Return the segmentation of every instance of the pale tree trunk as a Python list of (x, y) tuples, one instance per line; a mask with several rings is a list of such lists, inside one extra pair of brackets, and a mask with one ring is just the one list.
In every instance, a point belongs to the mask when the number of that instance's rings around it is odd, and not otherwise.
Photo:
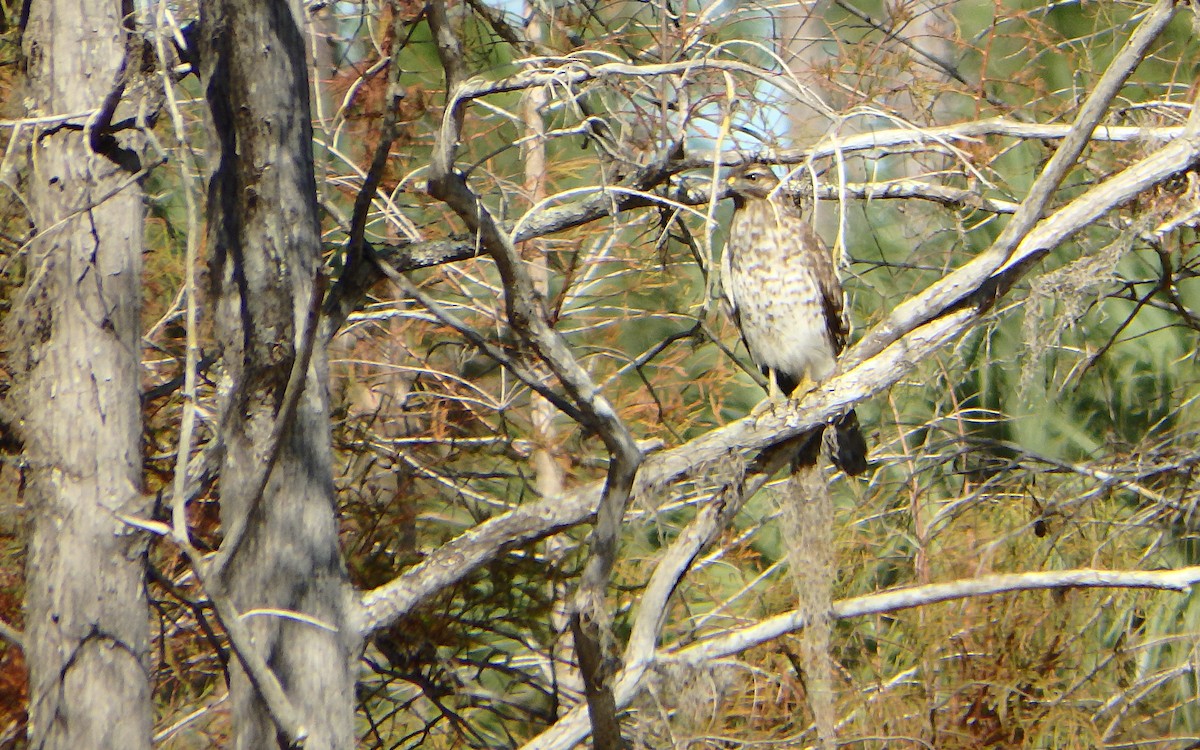
[[(564, 493), (564, 473), (556, 454), (561, 441), (554, 422), (558, 409), (543, 397), (531, 394), (531, 426), (535, 448), (532, 457), (535, 474), (535, 485), (539, 497), (556, 497)], [(521, 108), (526, 140), (522, 146), (526, 197), (532, 205), (546, 198), (547, 162), (543, 110), (548, 102), (548, 91), (543, 87), (535, 87), (523, 92)], [(565, 604), (568, 592), (565, 584), (553, 583), (552, 599), (557, 603), (551, 614), (552, 626), (561, 636), (560, 645), (547, 667), (554, 683), (574, 695), (582, 695), (583, 685), (578, 670), (573, 667), (576, 657), (572, 637), (569, 631), (569, 613)], [(522, 255), (529, 264), (529, 271), (537, 292), (547, 299), (550, 292), (549, 258), (543, 243), (531, 241), (522, 244)], [(544, 44), (545, 23), (534, 2), (525, 2), (523, 9), (526, 38), (531, 45)], [(557, 566), (572, 549), (563, 537), (555, 536), (546, 541), (547, 557)], [(554, 378), (547, 374), (543, 381), (549, 385)]]
[[(224, 368), (219, 407), (220, 433), (224, 446), (220, 485), (225, 560), (212, 582), (242, 613), (260, 609), (247, 621), (256, 648), (278, 679), (308, 732), (308, 750), (353, 747), (353, 663), (361, 642), (349, 622), (353, 599), (338, 545), (327, 393), (328, 371), (324, 351), (313, 353), (293, 415), (287, 419), (284, 395), (291, 370), (313, 338), (304, 334), (317, 286), (321, 251), (313, 161), (309, 87), (301, 9), (282, 0), (212, 0), (200, 3), (203, 81), (211, 115), (211, 174), (209, 197), (210, 308)], [(235, 669), (231, 686), (237, 748), (256, 749), (277, 746), (276, 728), (264, 702), (241, 668)], [(279, 615), (282, 609), (319, 621), (323, 626)], [(274, 455), (275, 463), (264, 489), (260, 478)]]
[[(108, 137), (102, 117), (57, 128), (48, 126), (32, 135), (28, 204), (37, 233), (26, 258), (25, 281), (8, 332), (20, 385), (10, 398), (19, 414), (29, 481), (27, 498), (31, 537), (28, 549), (25, 646), (30, 672), (31, 748), (149, 748), (152, 722), (148, 670), (149, 618), (144, 583), (146, 540), (118, 517), (149, 515), (148, 500), (141, 490), (141, 435), (139, 389), (139, 292), (142, 244), (142, 202), (135, 156)], [(118, 83), (126, 46), (122, 4), (114, 0), (37, 0), (32, 4), (25, 40), (33, 117), (98, 110)]]

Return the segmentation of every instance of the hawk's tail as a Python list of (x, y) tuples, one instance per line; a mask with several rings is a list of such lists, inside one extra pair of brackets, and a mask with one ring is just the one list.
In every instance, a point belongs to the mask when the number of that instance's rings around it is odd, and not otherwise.
[(855, 411), (851, 410), (831, 428), (824, 431), (823, 441), (833, 464), (847, 474), (853, 476), (861, 474), (868, 468), (867, 453), (867, 444)]
[(855, 411), (852, 410), (831, 426), (818, 426), (811, 431), (786, 440), (766, 451), (760, 459), (781, 455), (790, 457), (791, 468), (793, 473), (816, 465), (822, 453), (826, 454), (834, 465), (848, 475), (855, 476), (863, 473), (868, 469), (867, 445)]

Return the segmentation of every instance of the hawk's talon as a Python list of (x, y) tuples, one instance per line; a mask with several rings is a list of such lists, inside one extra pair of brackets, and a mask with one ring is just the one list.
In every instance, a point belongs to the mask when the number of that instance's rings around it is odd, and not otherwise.
[(778, 403), (769, 397), (764, 399), (754, 406), (748, 414), (748, 418), (756, 422), (758, 420), (774, 410)]

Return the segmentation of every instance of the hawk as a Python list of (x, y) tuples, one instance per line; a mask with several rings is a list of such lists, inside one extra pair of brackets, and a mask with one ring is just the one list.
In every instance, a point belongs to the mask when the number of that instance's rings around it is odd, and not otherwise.
[[(773, 172), (764, 165), (749, 165), (734, 172), (728, 180), (735, 206), (723, 259), (722, 279), (725, 302), (754, 362), (768, 379), (772, 397), (779, 393), (790, 396), (802, 383), (808, 389), (831, 375), (849, 334), (849, 322), (844, 313), (844, 295), (832, 256), (789, 197), (778, 190), (780, 182)], [(825, 436), (833, 463), (847, 474), (856, 476), (867, 469), (866, 445), (856, 414), (852, 409), (835, 424), (833, 434)]]

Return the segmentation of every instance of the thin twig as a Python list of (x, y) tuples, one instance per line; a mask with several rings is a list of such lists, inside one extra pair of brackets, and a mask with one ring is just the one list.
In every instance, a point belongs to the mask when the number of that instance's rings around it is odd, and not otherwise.
[(477, 331), (462, 321), (383, 260), (376, 258), (376, 262), (386, 277), (398, 286), (403, 293), (416, 300), (430, 311), (437, 320), (458, 332), (480, 351), (500, 364), (521, 381), (574, 420), (582, 422), (585, 418), (582, 412), (544, 384), (542, 380), (501, 349), (490, 342)]
[(502, 231), (489, 210), (467, 184), (463, 175), (454, 169), (455, 154), (461, 137), (465, 105), (479, 89), (478, 84), (465, 79), (465, 64), (460, 45), (449, 24), (444, 2), (436, 1), (429, 4), (429, 19), (446, 77), (447, 104), (431, 163), (428, 187), (430, 194), (446, 203), (464, 221), (496, 265), (502, 279), (509, 322), (551, 370), (579, 409), (582, 424), (596, 431), (611, 456), (591, 540), (591, 552), (574, 597), (571, 624), (593, 726), (593, 741), (598, 750), (614, 750), (623, 746), (609, 681), (615, 669), (604, 646), (609, 618), (605, 595), (616, 558), (622, 521), (642, 454), (626, 425), (575, 358), (560, 334), (551, 326), (536, 287), (508, 232)]
[[(990, 575), (900, 589), (834, 602), (833, 618), (842, 619), (891, 612), (960, 599), (1049, 589), (1100, 588), (1152, 589), (1187, 593), (1200, 583), (1200, 565), (1172, 570), (1156, 570), (1152, 571), (1079, 569)], [(804, 627), (805, 623), (799, 612), (792, 611), (687, 647), (663, 654), (663, 661), (701, 663), (731, 655)]]
[(346, 265), (347, 269), (364, 261), (364, 239), (371, 206), (387, 166), (392, 146), (398, 134), (398, 106), (404, 94), (399, 82), (402, 70), (396, 59), (402, 50), (398, 37), (404, 22), (404, 14), (396, 13), (393, 17), (391, 38), (396, 47), (392, 51), (388, 74), (387, 86), (379, 137), (372, 160), (362, 185), (355, 198), (346, 245), (347, 251)]
[[(197, 407), (197, 378), (200, 367), (200, 352), (198, 324), (198, 301), (196, 291), (196, 266), (198, 262), (199, 224), (199, 210), (196, 204), (192, 181), (195, 170), (191, 149), (187, 144), (186, 129), (176, 97), (174, 84), (164, 66), (160, 65), (160, 73), (176, 141), (180, 147), (180, 178), (184, 193), (187, 228), (183, 293), (182, 294), (185, 313), (185, 357), (183, 377), (183, 403), (173, 485), (172, 510), (172, 531), (179, 543), (189, 544), (186, 512), (188, 467), (190, 462)], [(163, 33), (154, 34), (160, 62), (167, 60)], [(167, 4), (161, 3), (155, 19), (160, 32), (165, 27)]]
[(0, 637), (7, 641), (11, 644), (20, 648), (24, 649), (24, 635), (19, 629), (15, 628), (2, 620), (0, 620)]
[[(859, 597), (833, 603), (831, 617), (836, 620), (884, 613), (960, 599), (1037, 590), (1083, 588), (1130, 588), (1167, 590), (1186, 593), (1200, 582), (1200, 567), (1189, 567), (1171, 571), (1110, 571), (1083, 569), (984, 576), (946, 583), (932, 584)], [(702, 665), (733, 656), (806, 627), (804, 616), (798, 611), (791, 611), (745, 627), (726, 631), (719, 636), (686, 647), (664, 649), (646, 656), (623, 674), (615, 692), (619, 707), (626, 707), (641, 689), (641, 677), (655, 665), (677, 664)], [(567, 750), (586, 738), (588, 729), (582, 709), (575, 708), (543, 733), (523, 746), (520, 750)]]
[[(649, 455), (638, 473), (638, 494), (647, 488), (666, 487), (732, 450), (759, 450), (819, 425), (864, 399), (895, 384), (914, 367), (979, 321), (985, 310), (964, 306), (898, 333), (897, 341), (877, 354), (858, 358), (856, 364), (798, 403), (713, 430), (683, 445)], [(598, 505), (601, 486), (594, 484), (559, 497), (546, 498), (487, 521), (431, 553), (424, 561), (390, 582), (362, 595), (364, 636), (389, 625), (447, 584), (459, 579), (507, 549), (539, 539), (567, 527), (586, 522)], [(1112, 208), (1200, 162), (1200, 139), (1180, 138), (1084, 194), (1049, 216), (1020, 243), (1004, 270), (1004, 282), (1010, 286), (1025, 273), (1032, 261), (1054, 248)], [(997, 291), (983, 292), (992, 282), (985, 278), (961, 293), (992, 304)], [(779, 467), (763, 466), (763, 472), (773, 473)]]

